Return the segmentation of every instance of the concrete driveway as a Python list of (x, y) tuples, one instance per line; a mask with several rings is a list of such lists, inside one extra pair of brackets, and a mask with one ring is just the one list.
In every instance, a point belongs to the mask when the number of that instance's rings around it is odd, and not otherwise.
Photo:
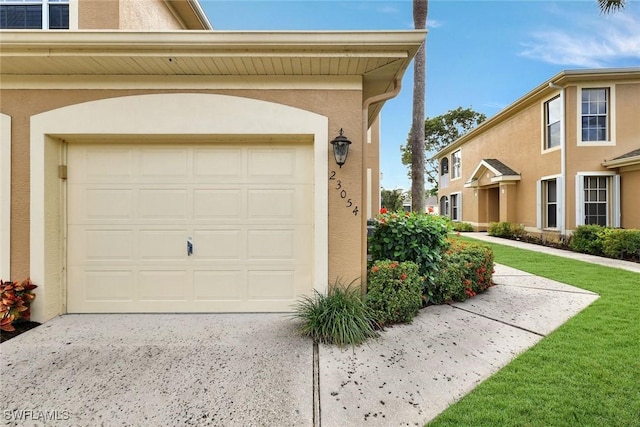
[(3, 363), (0, 397), (3, 421), (6, 425), (117, 426), (359, 426), (422, 425), (598, 298), (596, 294), (497, 265), (494, 280), (497, 286), (465, 303), (424, 308), (412, 324), (391, 327), (378, 339), (357, 348), (339, 349), (321, 344), (315, 351), (311, 342), (296, 335), (296, 322), (281, 314), (215, 314), (63, 315), (0, 345)]

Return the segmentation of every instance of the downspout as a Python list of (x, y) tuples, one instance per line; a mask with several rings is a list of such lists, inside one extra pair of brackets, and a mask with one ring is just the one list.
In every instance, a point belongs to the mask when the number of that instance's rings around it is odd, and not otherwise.
[(567, 186), (566, 181), (566, 133), (565, 126), (566, 128), (565, 97), (565, 87), (559, 86), (550, 81), (549, 88), (560, 89), (561, 118), (560, 127), (560, 132), (561, 140), (560, 138), (561, 156), (561, 182), (562, 204), (562, 209), (560, 233), (562, 238), (566, 235), (567, 203), (566, 190)]
[[(362, 110), (362, 191), (362, 211), (366, 212), (365, 198), (368, 197), (367, 192), (367, 169), (366, 165), (367, 159), (367, 151), (368, 143), (367, 139), (368, 129), (368, 110), (371, 105), (377, 103), (391, 99), (397, 96), (401, 89), (401, 80), (397, 77), (394, 81), (394, 88), (390, 91), (370, 97), (364, 100)], [(367, 215), (363, 213), (361, 221), (361, 232), (363, 236), (361, 246), (361, 271), (362, 289), (365, 290), (367, 281), (367, 266), (368, 262), (367, 257), (368, 242), (367, 235)]]

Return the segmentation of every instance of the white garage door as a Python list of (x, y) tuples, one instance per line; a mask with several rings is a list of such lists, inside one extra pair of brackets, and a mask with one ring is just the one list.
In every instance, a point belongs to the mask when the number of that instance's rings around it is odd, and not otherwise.
[(68, 202), (67, 285), (68, 312), (205, 312), (290, 311), (298, 295), (310, 293), (312, 289), (313, 207), (313, 165), (311, 145), (281, 144), (224, 145), (104, 144), (69, 144), (67, 198)]

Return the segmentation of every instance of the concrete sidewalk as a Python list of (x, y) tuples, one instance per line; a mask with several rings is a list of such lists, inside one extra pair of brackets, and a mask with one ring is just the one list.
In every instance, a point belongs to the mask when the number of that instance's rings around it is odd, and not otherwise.
[(382, 333), (381, 338), (356, 348), (340, 349), (322, 344), (315, 353), (311, 342), (295, 333), (296, 323), (283, 314), (214, 314), (64, 315), (0, 345), (3, 361), (0, 396), (2, 414), (6, 425), (87, 426), (185, 426), (359, 426), (422, 425), (599, 297), (595, 294), (498, 265), (494, 277), (497, 286), (466, 302), (423, 309), (412, 324), (395, 326)]

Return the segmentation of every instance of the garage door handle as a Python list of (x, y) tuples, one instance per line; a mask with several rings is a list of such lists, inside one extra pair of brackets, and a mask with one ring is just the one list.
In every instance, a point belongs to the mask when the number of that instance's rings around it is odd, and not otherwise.
[(192, 238), (190, 235), (187, 240), (187, 255), (190, 256), (193, 254), (193, 247)]

